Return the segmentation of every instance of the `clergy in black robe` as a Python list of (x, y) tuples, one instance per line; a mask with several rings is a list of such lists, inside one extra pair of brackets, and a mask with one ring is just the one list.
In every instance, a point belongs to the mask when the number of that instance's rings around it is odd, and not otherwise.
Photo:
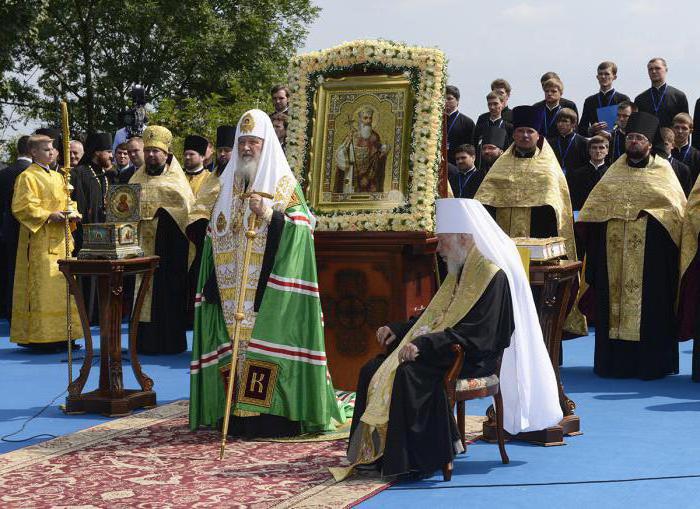
[(236, 127), (228, 125), (222, 125), (217, 127), (216, 144), (216, 152), (217, 156), (216, 161), (216, 167), (213, 171), (220, 177), (231, 158), (235, 139)]
[[(79, 164), (71, 172), (71, 183), (73, 187), (73, 199), (77, 202), (78, 210), (82, 217), (82, 224), (101, 223), (106, 222), (106, 203), (109, 186), (115, 183), (115, 172), (108, 172), (112, 167), (112, 139), (110, 133), (93, 133), (86, 139), (84, 155)], [(76, 254), (82, 247), (82, 228), (80, 224), (75, 233), (75, 250)]]
[[(603, 107), (620, 104), (622, 102), (631, 100), (628, 96), (612, 88), (605, 91), (601, 91), (585, 99), (580, 121), (578, 127), (578, 133), (585, 137), (591, 136), (595, 134), (593, 126), (599, 122), (597, 109)], [(608, 126), (610, 129), (612, 126)]]
[(534, 104), (533, 107), (538, 111), (539, 117), (539, 121), (536, 128), (540, 134), (545, 137), (556, 134), (556, 119), (560, 110), (564, 108), (568, 108), (574, 111), (578, 116), (578, 111), (574, 102), (562, 97), (564, 85), (558, 77), (552, 77), (542, 82), (542, 87), (545, 94), (545, 99)]
[(509, 139), (512, 137), (513, 125), (503, 117), (503, 113), (504, 105), (501, 98), (497, 93), (492, 91), (486, 96), (487, 102), (488, 112), (482, 114), (478, 117), (475, 128), (473, 145), (478, 148), (481, 144), (486, 130), (491, 127), (496, 127), (506, 129)]
[(608, 167), (606, 163), (606, 158), (608, 154), (608, 140), (602, 136), (598, 135), (590, 139), (588, 144), (590, 160), (585, 164), (566, 173), (566, 178), (570, 193), (572, 208), (575, 211), (580, 210), (583, 206), (589, 194), (605, 173)]
[(472, 142), (474, 135), (475, 125), (472, 119), (458, 111), (460, 95), (459, 89), (449, 84), (446, 88), (445, 115), (444, 121), (447, 131), (447, 139), (448, 161), (455, 165), (454, 152), (457, 147)]
[[(381, 463), (382, 476), (393, 476), (412, 473), (428, 475), (454, 459), (459, 436), (455, 421), (443, 385), (443, 376), (454, 361), (450, 346), (457, 343), (465, 349), (465, 360), (459, 378), (478, 378), (496, 374), (497, 361), (508, 346), (514, 329), (514, 318), (508, 280), (504, 272), (485, 258), (474, 246), (456, 266), (442, 247), (441, 252), (451, 270), (441, 289), (421, 317), (415, 317), (404, 323), (395, 323), (378, 329), (378, 339), (388, 347), (388, 352), (369, 361), (360, 372), (349, 446), (349, 457), (356, 454), (355, 448), (361, 443), (362, 429), (357, 433), (360, 421), (368, 407), (368, 389), (374, 375), (390, 354), (410, 332), (412, 338), (397, 355), (402, 361), (396, 369), (392, 387), (385, 446)], [(466, 288), (471, 285), (477, 289), (477, 295), (467, 296)], [(438, 323), (433, 330), (426, 324), (437, 319)], [(450, 314), (454, 317), (453, 323), (448, 324)]]
[(692, 378), (693, 382), (700, 382), (700, 252), (697, 248), (700, 244), (700, 185), (697, 181), (688, 199), (683, 223), (682, 232), (680, 266), (680, 287), (678, 302), (678, 315), (679, 331), (678, 336), (681, 342), (693, 339)]
[(11, 206), (15, 182), (17, 178), (32, 162), (28, 149), (29, 136), (22, 136), (18, 139), (17, 146), (18, 157), (15, 162), (0, 171), (0, 235), (4, 259), (4, 265), (0, 266), (3, 298), (2, 300), (5, 306), (4, 314), (10, 322), (12, 307), (12, 296), (19, 232), (19, 224), (11, 212)]
[(627, 122), (631, 114), (637, 110), (636, 105), (632, 102), (628, 101), (624, 101), (618, 104), (617, 117), (615, 125), (611, 133), (609, 151), (607, 161), (608, 165), (610, 165), (625, 153), (625, 141), (626, 133), (625, 131)]
[(679, 249), (683, 211), (687, 201), (667, 159), (651, 154), (651, 139), (655, 138), (659, 120), (647, 113), (639, 112), (632, 115), (627, 126), (628, 134), (626, 154), (612, 165), (591, 193), (578, 217), (577, 230), (584, 245), (586, 261), (586, 280), (590, 288), (583, 300), (592, 303), (596, 326), (594, 372), (603, 377), (637, 378), (647, 380), (678, 372), (678, 349), (674, 306), (677, 293)]
[(129, 183), (141, 184), (141, 201), (140, 242), (145, 254), (159, 256), (160, 260), (153, 279), (152, 289), (146, 295), (138, 326), (137, 349), (141, 354), (172, 354), (186, 351), (186, 328), (187, 272), (189, 264), (189, 242), (185, 232), (190, 219), (190, 211), (194, 205), (194, 197), (183, 171), (176, 158), (169, 153), (173, 135), (163, 126), (148, 126), (143, 133), (145, 165), (136, 171)]
[(596, 75), (600, 88), (599, 92), (586, 98), (578, 127), (578, 132), (581, 136), (588, 137), (598, 134), (602, 129), (606, 129), (609, 133), (613, 126), (609, 126), (603, 127), (600, 123), (598, 117), (598, 108), (600, 108), (616, 105), (624, 101), (631, 100), (628, 96), (615, 90), (613, 83), (617, 78), (617, 66), (614, 62), (608, 61), (604, 61), (598, 65)]
[(477, 168), (486, 174), (497, 160), (503, 153), (510, 143), (509, 137), (505, 129), (491, 126), (485, 129), (477, 155)]
[(477, 169), (474, 163), (476, 155), (474, 145), (466, 144), (457, 148), (455, 152), (456, 165), (448, 164), (448, 179), (455, 198), (472, 198), (476, 192), (484, 178), (486, 171)]
[(651, 87), (637, 96), (634, 101), (640, 111), (649, 113), (657, 117), (660, 123), (660, 127), (672, 127), (673, 120), (676, 115), (681, 112), (688, 113), (688, 102), (685, 94), (681, 91), (671, 86), (666, 83), (667, 66), (665, 60), (661, 58), (656, 58), (649, 61), (647, 68), (651, 82)]
[(674, 134), (672, 130), (668, 128), (660, 128), (660, 134), (661, 140), (659, 147), (656, 151), (659, 157), (663, 157), (667, 159), (680, 183), (686, 197), (689, 195), (694, 183), (692, 177), (692, 173), (689, 166), (679, 160), (675, 159), (672, 155), (674, 139)]
[(490, 87), (491, 91), (496, 92), (501, 98), (504, 105), (501, 115), (506, 122), (512, 123), (512, 111), (507, 104), (511, 94), (512, 88), (510, 84), (506, 79), (499, 78), (492, 81)]
[[(196, 202), (199, 198), (200, 191), (208, 192), (209, 187), (203, 185), (209, 178), (216, 178), (213, 173), (204, 168), (203, 159), (210, 143), (206, 138), (198, 135), (188, 135), (184, 141), (184, 167), (185, 175), (188, 181)], [(188, 328), (191, 328), (194, 323), (195, 294), (201, 261), (203, 245), (210, 214), (205, 214), (195, 220), (192, 216), (186, 231), (189, 239), (195, 247), (195, 256), (188, 270), (188, 297), (187, 302)], [(213, 206), (216, 196), (209, 200), (209, 209)]]
[(691, 144), (690, 137), (694, 129), (693, 120), (687, 113), (680, 113), (675, 116), (673, 121), (674, 147), (672, 151), (672, 157), (689, 166), (691, 173), (691, 181), (694, 186), (700, 172), (700, 151)]
[(567, 174), (568, 170), (580, 167), (588, 160), (588, 156), (587, 139), (575, 132), (575, 128), (577, 123), (577, 116), (575, 112), (568, 108), (562, 108), (557, 115), (556, 124), (556, 133), (549, 137), (547, 139), (554, 152), (564, 174)]

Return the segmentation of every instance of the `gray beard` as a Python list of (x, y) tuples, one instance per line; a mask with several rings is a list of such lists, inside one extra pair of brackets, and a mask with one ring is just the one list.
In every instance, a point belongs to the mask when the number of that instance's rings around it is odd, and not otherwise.
[(447, 261), (446, 264), (447, 266), (448, 274), (453, 274), (451, 275), (459, 276), (460, 273), (463, 267), (464, 263), (459, 263), (451, 261)]
[(236, 172), (236, 176), (240, 179), (247, 184), (253, 183), (257, 172), (258, 161), (259, 162), (258, 158), (246, 159), (239, 157), (237, 163)]
[(372, 134), (372, 127), (373, 126), (369, 125), (360, 124), (359, 127), (359, 135), (361, 138), (368, 139)]

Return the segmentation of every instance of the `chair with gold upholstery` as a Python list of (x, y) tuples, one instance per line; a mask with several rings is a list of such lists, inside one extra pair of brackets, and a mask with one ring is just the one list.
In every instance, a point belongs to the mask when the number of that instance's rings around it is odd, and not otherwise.
[[(503, 464), (509, 464), (509, 459), (505, 449), (505, 435), (503, 427), (503, 402), (498, 374), (494, 374), (486, 377), (461, 379), (459, 377), (464, 360), (464, 349), (459, 345), (455, 344), (450, 347), (456, 356), (452, 365), (445, 375), (443, 381), (450, 408), (457, 407), (457, 423), (462, 444), (466, 450), (465, 427), (465, 401), (493, 396), (497, 428), (497, 436), (500, 453)], [(450, 462), (443, 467), (443, 477), (446, 482), (451, 479), (454, 462)], [(496, 373), (500, 373), (502, 354), (498, 357)]]

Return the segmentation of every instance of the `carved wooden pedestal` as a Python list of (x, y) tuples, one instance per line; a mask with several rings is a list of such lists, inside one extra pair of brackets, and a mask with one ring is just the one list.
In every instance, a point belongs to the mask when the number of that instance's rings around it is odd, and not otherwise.
[(435, 251), (437, 246), (437, 239), (424, 232), (336, 232), (315, 232), (315, 241), (319, 283), (325, 326), (326, 353), (334, 387), (343, 390), (355, 390), (359, 371), (362, 365), (382, 351), (376, 340), (376, 329), (385, 324), (405, 320), (428, 305), (437, 288)]
[[(558, 386), (560, 405), (564, 416), (559, 425), (543, 430), (521, 433), (514, 436), (506, 433), (507, 438), (531, 442), (546, 446), (563, 444), (564, 435), (580, 435), (580, 419), (574, 412), (576, 405), (564, 392), (560, 376), (559, 364), (562, 329), (572, 296), (571, 291), (582, 263), (564, 260), (552, 265), (530, 264), (530, 284), (532, 288), (545, 343), (553, 366)], [(489, 410), (489, 420), (484, 423), (483, 430), (484, 440), (496, 442), (495, 423)]]
[[(69, 385), (65, 408), (65, 413), (100, 413), (107, 416), (119, 416), (128, 414), (136, 408), (148, 408), (156, 406), (156, 394), (153, 390), (153, 381), (142, 372), (136, 350), (136, 337), (141, 308), (155, 269), (158, 265), (159, 256), (144, 257), (120, 260), (81, 260), (75, 259), (59, 260), (59, 268), (68, 281), (78, 309), (85, 337), (85, 357), (78, 377)], [(143, 274), (142, 283), (139, 289), (131, 319), (129, 333), (129, 349), (132, 368), (142, 390), (123, 388), (121, 349), (121, 322), (123, 302), (123, 280), (125, 275)], [(82, 393), (90, 371), (93, 357), (93, 350), (89, 319), (79, 281), (79, 276), (96, 276), (100, 310), (100, 372), (98, 389), (88, 393)]]

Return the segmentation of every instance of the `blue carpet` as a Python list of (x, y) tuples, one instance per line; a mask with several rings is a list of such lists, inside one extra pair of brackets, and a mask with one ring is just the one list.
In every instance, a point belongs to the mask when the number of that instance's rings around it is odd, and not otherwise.
[[(518, 443), (507, 443), (511, 464), (502, 466), (496, 445), (480, 443), (470, 446), (466, 454), (458, 456), (452, 481), (445, 484), (440, 475), (417, 482), (400, 484), (363, 503), (361, 507), (425, 507), (427, 503), (437, 507), (464, 505), (501, 508), (558, 507), (574, 504), (593, 504), (597, 507), (657, 507), (677, 504), (684, 507), (700, 507), (694, 492), (700, 489), (700, 444), (696, 437), (700, 416), (700, 384), (690, 383), (692, 343), (681, 343), (681, 374), (654, 381), (601, 379), (592, 373), (593, 339), (589, 337), (565, 342), (565, 364), (562, 375), (566, 391), (576, 403), (584, 435), (566, 439), (566, 446), (547, 448)], [(13, 432), (64, 390), (67, 379), (66, 354), (36, 354), (9, 343), (7, 322), (0, 320), (0, 390), (0, 436)], [(141, 357), (144, 372), (154, 379), (159, 403), (187, 398), (189, 390), (188, 367), (190, 353), (177, 355)], [(57, 405), (64, 401), (65, 394), (31, 422), (13, 440), (44, 433), (62, 435), (104, 422), (107, 418), (91, 415), (65, 416)], [(0, 442), (0, 454), (47, 439), (38, 438), (22, 443)], [(490, 401), (482, 399), (467, 406), (468, 414), (483, 414)], [(125, 388), (138, 387), (128, 364), (124, 363)], [(97, 384), (98, 369), (94, 368), (85, 390), (93, 390)], [(74, 377), (78, 371), (79, 360), (74, 368)], [(75, 354), (82, 357), (82, 349)]]

